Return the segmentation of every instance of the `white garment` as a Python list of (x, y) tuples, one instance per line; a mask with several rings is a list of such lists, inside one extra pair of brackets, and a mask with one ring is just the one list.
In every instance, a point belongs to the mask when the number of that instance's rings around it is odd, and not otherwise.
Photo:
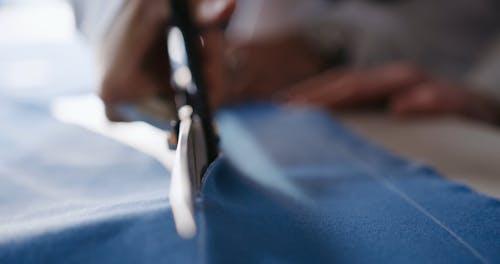
[(85, 35), (92, 45), (98, 45), (105, 35), (116, 16), (118, 14), (126, 0), (69, 0), (74, 10), (76, 20), (76, 24), (80, 31)]

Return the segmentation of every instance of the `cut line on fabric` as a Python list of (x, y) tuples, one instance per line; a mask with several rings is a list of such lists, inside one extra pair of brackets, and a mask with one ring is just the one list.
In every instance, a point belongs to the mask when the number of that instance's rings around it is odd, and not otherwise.
[(390, 191), (396, 194), (407, 203), (412, 206), (449, 234), (461, 244), (475, 257), (482, 263), (488, 264), (490, 261), (450, 228), (433, 215), (430, 212), (404, 192), (395, 185), (390, 182), (382, 176), (375, 172), (370, 168), (366, 162), (356, 156), (350, 151), (346, 148), (339, 145), (337, 141), (335, 144), (339, 147), (338, 150), (342, 150), (343, 154), (347, 155), (351, 159), (356, 161), (359, 163), (360, 167), (366, 174), (380, 183)]

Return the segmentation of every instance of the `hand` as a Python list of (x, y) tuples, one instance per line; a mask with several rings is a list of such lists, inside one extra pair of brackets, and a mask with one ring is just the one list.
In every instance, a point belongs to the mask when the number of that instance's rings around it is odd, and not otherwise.
[(500, 123), (500, 109), (496, 102), (482, 95), (467, 87), (444, 81), (438, 80), (431, 80), (406, 89), (400, 93), (396, 94), (392, 97), (389, 105), (391, 113), (396, 117), (405, 118), (444, 115), (456, 115), (484, 121), (494, 124)]
[(229, 43), (226, 48), (225, 55), (225, 62), (226, 68), (225, 77), (224, 92), (220, 93), (221, 97), (217, 100), (219, 105), (224, 105), (256, 100), (268, 100), (273, 99), (274, 95), (283, 89), (299, 81), (303, 80), (320, 72), (323, 66), (323, 60), (311, 51), (301, 38), (290, 35), (283, 35), (272, 38), (255, 41)]
[[(168, 2), (163, 0), (129, 0), (110, 29), (108, 36), (104, 39), (101, 51), (101, 80), (100, 95), (105, 104), (108, 117), (112, 120), (119, 120), (112, 110), (114, 105), (125, 102), (136, 102), (142, 99), (163, 93), (170, 93), (169, 85), (170, 81), (168, 60), (165, 50), (166, 46), (164, 32), (169, 17)], [(199, 26), (205, 29), (207, 37), (205, 41), (207, 48), (203, 49), (204, 62), (212, 66), (209, 72), (205, 73), (209, 87), (214, 85), (210, 82), (220, 82), (221, 77), (215, 77), (211, 75), (221, 74), (222, 70), (215, 68), (220, 67), (222, 55), (220, 51), (222, 34), (220, 29), (222, 25), (226, 24), (234, 9), (235, 5), (235, 0), (193, 0), (195, 19)]]
[(398, 117), (403, 118), (422, 116), (451, 115), (459, 115), (490, 122), (497, 122), (499, 118), (499, 108), (494, 102), (470, 89), (447, 82), (435, 79), (410, 65), (404, 64), (393, 64), (369, 70), (336, 70), (324, 73), (300, 83), (289, 89), (282, 95), (282, 99), (294, 104), (310, 104), (336, 110), (347, 108), (359, 107), (371, 104), (386, 104), (390, 113)]

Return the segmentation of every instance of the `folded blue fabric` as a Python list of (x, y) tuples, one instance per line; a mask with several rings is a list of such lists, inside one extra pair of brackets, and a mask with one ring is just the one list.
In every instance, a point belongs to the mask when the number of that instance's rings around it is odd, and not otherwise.
[[(0, 154), (4, 159), (0, 167), (0, 263), (380, 263), (500, 263), (500, 202), (477, 193), (464, 186), (444, 180), (431, 168), (399, 158), (359, 138), (326, 115), (315, 111), (287, 109), (263, 105), (246, 106), (221, 112), (218, 119), (223, 155), (213, 163), (206, 174), (197, 216), (199, 231), (194, 240), (182, 240), (176, 235), (167, 199), (168, 174), (154, 161), (132, 150), (75, 127), (56, 123), (41, 107), (30, 111), (30, 107), (12, 103), (9, 107), (10, 113), (39, 123), (29, 132), (11, 129), (1, 135), (0, 142), (14, 151), (12, 156), (3, 147)], [(25, 145), (20, 138), (36, 134)]]

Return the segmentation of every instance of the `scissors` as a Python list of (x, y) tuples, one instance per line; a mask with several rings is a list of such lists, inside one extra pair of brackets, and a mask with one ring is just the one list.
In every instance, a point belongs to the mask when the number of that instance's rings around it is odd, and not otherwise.
[(200, 35), (193, 23), (188, 0), (169, 0), (172, 19), (166, 30), (168, 55), (171, 71), (171, 83), (174, 93), (174, 99), (177, 111), (177, 119), (174, 126), (174, 133), (170, 133), (169, 146), (176, 149), (175, 160), (170, 183), (169, 198), (176, 229), (179, 235), (184, 238), (192, 238), (196, 233), (195, 208), (196, 200), (200, 198), (200, 190), (203, 176), (208, 166), (218, 156), (218, 139), (216, 135), (206, 95), (205, 85), (203, 79), (200, 54), (201, 42)]

